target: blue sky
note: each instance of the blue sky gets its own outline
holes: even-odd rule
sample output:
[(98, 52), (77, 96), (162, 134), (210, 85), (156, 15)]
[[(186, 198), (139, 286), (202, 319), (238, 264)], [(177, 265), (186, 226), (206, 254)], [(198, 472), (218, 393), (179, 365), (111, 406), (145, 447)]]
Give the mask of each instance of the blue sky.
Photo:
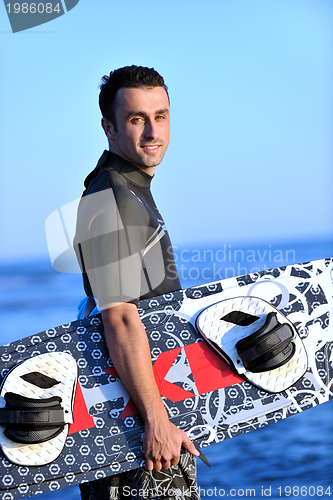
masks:
[(162, 2), (127, 0), (116, 2), (112, 0), (80, 0), (77, 6), (61, 17), (39, 27), (12, 34), (3, 3), (0, 7), (1, 78), (0, 83), (1, 236), (0, 258), (46, 256), (45, 220), (52, 212), (82, 195), (83, 179), (93, 168), (107, 144), (100, 126), (100, 112), (98, 106), (98, 86), (103, 75), (120, 66), (135, 64), (155, 67), (165, 78), (171, 97), (171, 139), (169, 149), (157, 172), (152, 186), (155, 199), (164, 217), (175, 245), (221, 245), (241, 242), (270, 244), (279, 241), (309, 241), (333, 238), (332, 213), (332, 163), (333, 5), (330, 0), (186, 0)]

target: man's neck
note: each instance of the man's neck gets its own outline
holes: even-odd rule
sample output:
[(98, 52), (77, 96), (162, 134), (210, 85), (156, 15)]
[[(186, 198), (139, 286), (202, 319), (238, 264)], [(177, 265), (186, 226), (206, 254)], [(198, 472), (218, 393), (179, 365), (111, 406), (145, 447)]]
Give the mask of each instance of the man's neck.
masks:
[(110, 152), (119, 156), (139, 169), (148, 175), (152, 177), (154, 176), (156, 167), (154, 166), (149, 167), (143, 166), (138, 165), (134, 163), (129, 159), (122, 154), (123, 153), (116, 151), (118, 152), (113, 151), (111, 147), (109, 145), (109, 150)]
[(145, 173), (152, 177), (154, 176), (155, 172), (155, 166), (149, 167), (143, 167), (138, 165), (134, 165), (138, 168)]

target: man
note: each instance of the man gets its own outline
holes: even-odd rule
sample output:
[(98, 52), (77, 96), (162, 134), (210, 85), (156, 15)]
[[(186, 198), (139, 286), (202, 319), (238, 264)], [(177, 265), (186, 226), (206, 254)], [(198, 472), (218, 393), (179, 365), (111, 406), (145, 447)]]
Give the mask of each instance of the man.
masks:
[[(133, 491), (143, 492), (144, 499), (153, 492), (161, 498), (173, 498), (176, 490), (179, 498), (198, 498), (195, 476), (196, 472), (195, 456), (200, 455), (187, 435), (170, 422), (158, 390), (153, 373), (148, 340), (137, 310), (139, 300), (180, 289), (180, 285), (169, 238), (150, 191), (151, 180), (168, 147), (170, 127), (170, 109), (167, 88), (162, 77), (153, 69), (132, 66), (118, 69), (103, 77), (100, 95), (100, 106), (103, 117), (102, 126), (108, 140), (109, 150), (104, 152), (95, 169), (86, 179), (84, 192), (79, 208), (75, 246), (83, 274), (86, 293), (98, 299), (101, 310), (106, 340), (114, 366), (141, 414), (145, 427), (143, 440), (146, 468), (81, 485), (81, 497), (86, 500), (123, 497), (125, 485), (130, 485)], [(180, 456), (182, 447), (189, 452)]]

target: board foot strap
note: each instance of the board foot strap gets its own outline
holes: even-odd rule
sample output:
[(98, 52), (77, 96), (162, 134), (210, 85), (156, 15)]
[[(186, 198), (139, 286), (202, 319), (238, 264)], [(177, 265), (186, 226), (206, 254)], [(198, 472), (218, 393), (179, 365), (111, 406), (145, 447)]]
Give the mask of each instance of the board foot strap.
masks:
[(60, 454), (64, 448), (70, 424), (73, 423), (73, 407), (77, 381), (78, 369), (75, 359), (68, 352), (56, 351), (40, 354), (26, 359), (13, 366), (6, 375), (0, 391), (0, 448), (7, 460), (19, 466), (41, 466), (53, 462)]
[(279, 367), (288, 362), (293, 355), (295, 350), (293, 344), (294, 334), (292, 328), (287, 324), (279, 324), (276, 313), (271, 311), (267, 316), (266, 320), (263, 326), (249, 336), (238, 341), (236, 345), (237, 350), (246, 369), (256, 373), (272, 370)]
[(9, 392), (5, 394), (6, 407), (0, 409), (0, 424), (6, 427), (4, 432), (7, 438), (17, 443), (34, 444), (45, 442), (55, 437), (62, 431), (65, 424), (64, 417), (64, 411), (61, 405), (61, 398), (56, 396), (46, 399), (36, 399), (27, 397)]
[(203, 338), (240, 376), (260, 389), (272, 393), (280, 393), (295, 384), (306, 373), (308, 362), (306, 350), (295, 325), (280, 311), (271, 304), (260, 298), (251, 296), (239, 296), (222, 300), (203, 310), (196, 319), (196, 325)]

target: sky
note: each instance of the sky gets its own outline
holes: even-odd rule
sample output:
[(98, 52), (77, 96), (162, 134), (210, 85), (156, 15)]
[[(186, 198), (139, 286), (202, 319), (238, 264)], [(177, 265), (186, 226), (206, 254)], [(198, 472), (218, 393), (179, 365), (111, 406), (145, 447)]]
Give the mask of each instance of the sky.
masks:
[(163, 2), (128, 0), (80, 0), (77, 5), (64, 15), (40, 26), (12, 34), (4, 3), (0, 7), (0, 56), (1, 60), (0, 101), (1, 220), (0, 259), (43, 257), (48, 254), (45, 232), (45, 221), (54, 211), (80, 197), (85, 177), (95, 166), (107, 143), (101, 126), (98, 96), (101, 77), (117, 67), (134, 64), (153, 67), (163, 75), (168, 86), (171, 100), (171, 136), (169, 148), (162, 163), (157, 167), (152, 189), (155, 200), (164, 218), (175, 246), (217, 245), (241, 243), (268, 245), (280, 241), (313, 241), (333, 238), (332, 152), (333, 22), (333, 3), (329, 0), (171, 0)]

